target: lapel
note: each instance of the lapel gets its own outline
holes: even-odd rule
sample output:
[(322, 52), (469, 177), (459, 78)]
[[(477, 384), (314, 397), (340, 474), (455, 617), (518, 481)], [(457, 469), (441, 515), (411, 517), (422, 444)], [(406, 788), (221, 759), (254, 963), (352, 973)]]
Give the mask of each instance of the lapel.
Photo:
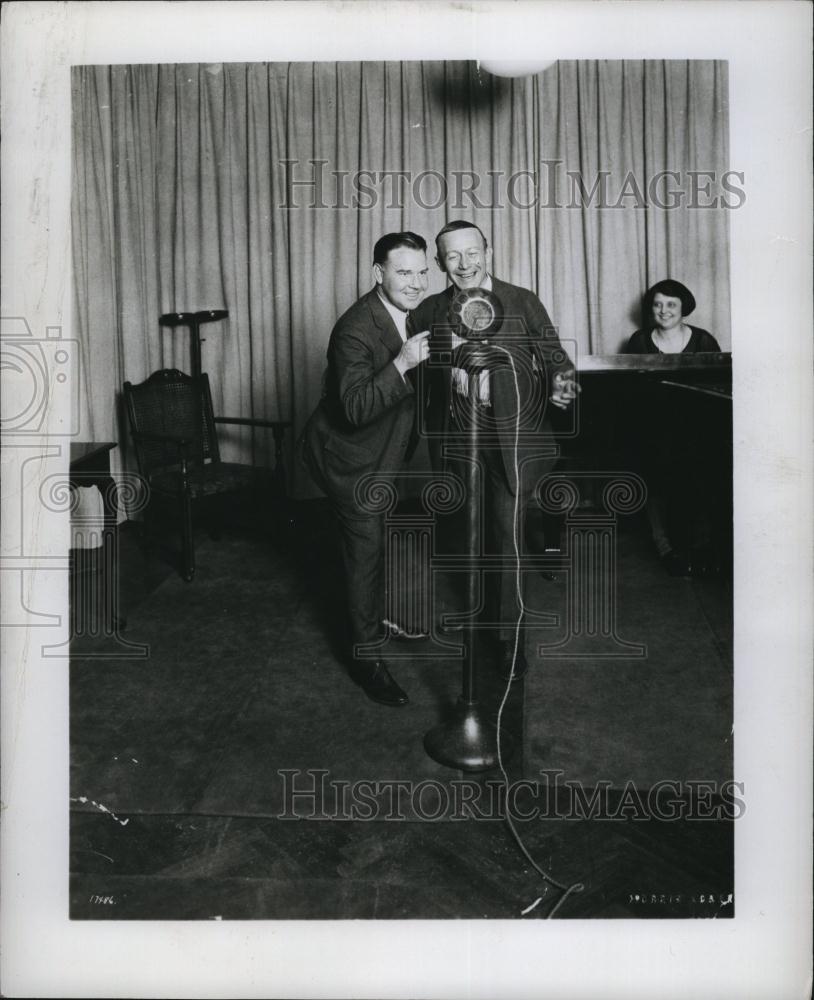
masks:
[[(494, 294), (499, 300), (501, 304), (504, 317), (514, 315), (514, 304), (513, 300), (512, 287), (503, 282), (492, 275), (492, 290)], [(503, 326), (493, 336), (499, 339), (505, 331)]]
[(373, 323), (376, 328), (379, 337), (392, 356), (397, 355), (400, 351), (403, 343), (396, 327), (390, 315), (382, 302), (375, 288), (367, 295), (367, 303), (370, 310)]

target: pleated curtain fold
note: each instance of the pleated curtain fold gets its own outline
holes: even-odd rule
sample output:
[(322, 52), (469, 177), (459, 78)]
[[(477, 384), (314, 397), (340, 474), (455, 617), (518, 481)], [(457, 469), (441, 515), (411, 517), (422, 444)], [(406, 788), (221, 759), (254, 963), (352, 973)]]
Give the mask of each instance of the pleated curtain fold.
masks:
[[(712, 61), (560, 62), (535, 76), (512, 80), (489, 76), (474, 63), (332, 63), (78, 66), (72, 70), (73, 125), (72, 247), (75, 279), (74, 328), (82, 350), (81, 407), (88, 438), (128, 441), (119, 406), (121, 386), (164, 366), (189, 370), (189, 336), (158, 325), (164, 312), (228, 308), (229, 319), (204, 326), (203, 369), (210, 374), (216, 413), (293, 420), (295, 436), (320, 397), (327, 342), (333, 323), (371, 284), (372, 247), (381, 234), (408, 228), (431, 240), (450, 218), (472, 218), (493, 243), (496, 275), (534, 290), (577, 353), (616, 353), (637, 325), (640, 296), (653, 281), (672, 276), (690, 286), (699, 303), (693, 321), (730, 346), (728, 208), (707, 203), (728, 169), (727, 64)], [(225, 459), (271, 462), (274, 445), (261, 434), (235, 431), (224, 442)], [(431, 293), (444, 287), (443, 275), (431, 264)], [(305, 487), (295, 474), (293, 492)]]

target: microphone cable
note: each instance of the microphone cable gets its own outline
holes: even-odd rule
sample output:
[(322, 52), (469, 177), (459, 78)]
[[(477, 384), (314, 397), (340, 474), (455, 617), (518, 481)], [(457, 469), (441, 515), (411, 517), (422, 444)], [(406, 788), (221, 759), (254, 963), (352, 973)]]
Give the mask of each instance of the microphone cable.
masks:
[[(506, 789), (506, 820), (514, 839), (525, 858), (544, 880), (563, 894), (545, 918), (552, 919), (571, 894), (584, 891), (584, 884), (580, 881), (567, 886), (553, 878), (536, 862), (525, 845), (513, 821), (509, 807), (509, 778), (503, 763), (501, 743), (501, 727), (503, 713), (515, 675), (515, 669), (522, 625), (526, 610), (522, 594), (522, 571), (518, 537), (520, 509), (520, 495), (519, 444), (521, 403), (518, 377), (514, 360), (508, 349), (492, 344), (493, 349), (500, 351), (508, 358), (512, 370), (517, 408), (516, 415), (513, 455), (514, 459), (515, 488), (513, 522), (513, 542), (516, 562), (515, 581), (519, 613), (515, 628), (514, 643), (511, 667), (497, 715), (497, 759)], [(539, 900), (522, 912), (527, 913), (537, 905)]]

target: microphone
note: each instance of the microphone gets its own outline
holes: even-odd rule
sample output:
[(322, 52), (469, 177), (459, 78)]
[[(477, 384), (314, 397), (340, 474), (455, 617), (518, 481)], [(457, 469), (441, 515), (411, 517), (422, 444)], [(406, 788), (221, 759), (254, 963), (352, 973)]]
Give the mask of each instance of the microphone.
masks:
[(500, 329), (503, 322), (503, 309), (501, 301), (493, 292), (483, 288), (471, 288), (458, 291), (453, 297), (448, 313), (451, 325), (457, 327), (462, 337), (467, 340), (483, 341)]
[(499, 330), (503, 322), (503, 307), (499, 298), (492, 292), (483, 288), (471, 288), (457, 291), (451, 300), (447, 312), (447, 323), (433, 325), (430, 341), (431, 358), (437, 363), (450, 365), (453, 353), (461, 347), (463, 341), (472, 342), (472, 346), (486, 342), (486, 338)]

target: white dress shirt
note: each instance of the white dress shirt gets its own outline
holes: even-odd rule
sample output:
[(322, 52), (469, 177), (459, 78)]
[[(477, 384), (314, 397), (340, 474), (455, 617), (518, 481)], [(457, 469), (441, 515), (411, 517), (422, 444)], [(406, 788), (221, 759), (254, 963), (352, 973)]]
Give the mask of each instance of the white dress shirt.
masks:
[(408, 339), (406, 327), (407, 319), (407, 313), (395, 306), (381, 294), (377, 292), (382, 303), (385, 307), (393, 320), (397, 330), (403, 342)]
[[(408, 336), (406, 327), (408, 314), (395, 306), (379, 292), (377, 292), (382, 303), (390, 315), (403, 342), (407, 342)], [(400, 373), (403, 382), (407, 383), (404, 374)]]

